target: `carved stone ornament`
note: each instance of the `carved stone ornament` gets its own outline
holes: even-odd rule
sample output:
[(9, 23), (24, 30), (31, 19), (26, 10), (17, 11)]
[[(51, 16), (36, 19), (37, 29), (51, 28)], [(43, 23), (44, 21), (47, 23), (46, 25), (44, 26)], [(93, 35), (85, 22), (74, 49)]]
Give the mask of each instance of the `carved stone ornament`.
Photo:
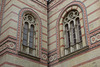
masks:
[(12, 42), (8, 42), (7, 44), (9, 48), (14, 49), (15, 48), (15, 44)]
[(79, 18), (79, 12), (75, 10), (72, 11), (69, 12), (69, 14), (68, 12), (64, 19), (64, 24), (65, 24), (77, 18), (78, 16)]
[(35, 19), (33, 15), (29, 13), (26, 13), (23, 18), (25, 22), (28, 22), (36, 24), (35, 23)]

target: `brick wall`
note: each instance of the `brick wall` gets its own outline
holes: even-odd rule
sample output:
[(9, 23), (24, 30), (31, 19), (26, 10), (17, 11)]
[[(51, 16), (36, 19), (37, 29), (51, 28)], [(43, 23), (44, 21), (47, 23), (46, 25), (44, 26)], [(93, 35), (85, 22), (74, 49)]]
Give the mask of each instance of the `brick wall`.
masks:
[[(67, 67), (65, 66), (70, 67), (89, 67), (89, 65), (95, 65), (100, 66), (98, 63), (100, 62), (100, 60), (95, 59), (98, 58), (100, 55), (98, 50), (100, 50), (99, 47), (99, 46), (95, 48), (92, 47), (94, 47), (98, 45), (99, 45), (100, 41), (100, 36), (99, 38), (100, 30), (100, 22), (99, 24), (100, 18), (100, 5), (99, 7), (100, 1), (98, 0), (92, 0), (94, 1), (86, 0), (63, 0), (63, 1), (52, 4), (54, 5), (50, 4), (49, 7), (50, 7), (49, 10), (49, 53), (50, 57), (49, 58), (51, 67)], [(68, 8), (68, 10), (73, 9), (73, 8), (78, 10), (81, 14), (83, 11), (83, 15), (80, 16), (81, 28), (82, 31), (83, 45), (88, 45), (90, 47), (88, 51), (87, 50), (85, 54), (84, 52), (80, 54), (79, 54), (65, 60), (66, 61), (59, 62), (58, 58), (63, 57), (64, 46), (63, 42), (64, 39), (62, 35), (63, 35), (63, 29), (61, 28), (63, 24), (61, 23), (64, 16), (62, 15), (65, 15), (67, 13), (67, 8)], [(69, 8), (67, 7), (71, 6), (72, 6), (74, 7)], [(80, 6), (78, 7), (72, 5), (75, 5)], [(82, 12), (81, 10), (82, 8)]]
[[(27, 66), (34, 67), (32, 66), (39, 67), (46, 67), (47, 65), (47, 10), (46, 3), (46, 1), (44, 6), (44, 3), (40, 2), (37, 3), (36, 1), (22, 0), (3, 0), (2, 5), (3, 5), (1, 11), (2, 9), (1, 15), (0, 13), (2, 20), (0, 20), (1, 29), (0, 40), (0, 67), (29, 67)], [(39, 59), (40, 57), (40, 61), (33, 60), (25, 57), (23, 56), (18, 55), (18, 51), (20, 51), (20, 49), (21, 43), (20, 45), (21, 39), (21, 30), (22, 16), (25, 11), (29, 11), (33, 12), (33, 14), (37, 17), (38, 23), (37, 21), (38, 30), (36, 32), (38, 33), (36, 39), (36, 54)], [(0, 6), (1, 4), (1, 0), (0, 1)]]
[[(99, 67), (100, 65), (100, 47), (99, 49), (100, 41), (100, 22), (99, 24), (100, 18), (100, 0), (59, 0), (55, 0), (50, 3), (48, 9), (49, 12), (47, 17), (47, 5), (46, 1), (42, 0), (35, 0), (31, 1), (27, 0), (0, 0), (1, 9), (0, 16), (0, 67), (34, 67), (32, 66), (39, 67), (47, 67), (48, 63), (49, 62), (49, 66), (52, 67), (90, 67)], [(64, 38), (62, 35), (63, 35), (63, 32), (62, 25), (63, 27), (62, 20), (64, 16), (64, 15), (68, 12), (66, 11), (71, 9), (76, 9), (79, 11), (80, 15), (81, 28), (82, 32), (83, 45), (88, 46), (89, 46), (89, 49), (78, 54), (63, 60), (64, 61), (59, 61), (59, 58), (63, 58), (64, 54), (64, 46), (63, 42)], [(36, 31), (38, 34), (36, 38), (37, 40), (37, 47), (36, 45), (37, 53), (37, 57), (41, 58), (40, 59), (40, 61), (32, 60), (32, 58), (30, 59), (23, 56), (21, 56), (17, 53), (20, 51), (21, 34), (21, 30), (22, 16), (25, 11), (30, 11), (34, 13), (38, 20), (37, 27), (38, 25), (38, 30)], [(48, 54), (48, 52), (49, 53), (49, 57)], [(70, 9), (69, 7), (70, 5)], [(49, 49), (49, 52), (48, 51)], [(48, 60), (49, 58), (49, 61)]]

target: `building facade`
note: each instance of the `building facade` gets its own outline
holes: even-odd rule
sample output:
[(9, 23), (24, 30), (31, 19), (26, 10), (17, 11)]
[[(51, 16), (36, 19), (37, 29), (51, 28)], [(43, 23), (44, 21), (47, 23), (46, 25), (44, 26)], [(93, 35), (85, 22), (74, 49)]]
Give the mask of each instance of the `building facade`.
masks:
[(0, 0), (0, 67), (100, 67), (100, 0)]

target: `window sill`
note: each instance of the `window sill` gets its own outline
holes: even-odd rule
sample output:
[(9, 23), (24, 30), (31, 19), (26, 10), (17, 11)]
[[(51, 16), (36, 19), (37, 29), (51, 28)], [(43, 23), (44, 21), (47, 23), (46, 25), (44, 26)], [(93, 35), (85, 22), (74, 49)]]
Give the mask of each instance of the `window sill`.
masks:
[(40, 58), (33, 56), (29, 54), (27, 54), (21, 51), (20, 52), (19, 50), (18, 55), (31, 59), (31, 60), (40, 61)]
[(69, 58), (79, 54), (88, 50), (89, 50), (89, 46), (86, 46), (82, 48), (69, 54), (64, 56), (60, 58), (59, 57), (59, 62), (63, 61)]

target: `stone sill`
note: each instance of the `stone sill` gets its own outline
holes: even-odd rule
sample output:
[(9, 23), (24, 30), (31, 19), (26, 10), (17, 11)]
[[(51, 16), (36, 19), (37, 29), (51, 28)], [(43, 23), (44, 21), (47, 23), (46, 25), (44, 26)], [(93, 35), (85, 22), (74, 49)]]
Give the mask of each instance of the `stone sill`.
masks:
[(89, 46), (86, 46), (82, 48), (69, 54), (64, 56), (60, 58), (59, 57), (59, 62), (61, 62), (67, 59), (79, 54), (88, 50), (89, 50)]
[(18, 55), (31, 59), (31, 60), (40, 61), (40, 58), (33, 56), (29, 54), (27, 54), (21, 51), (20, 52), (19, 50)]

